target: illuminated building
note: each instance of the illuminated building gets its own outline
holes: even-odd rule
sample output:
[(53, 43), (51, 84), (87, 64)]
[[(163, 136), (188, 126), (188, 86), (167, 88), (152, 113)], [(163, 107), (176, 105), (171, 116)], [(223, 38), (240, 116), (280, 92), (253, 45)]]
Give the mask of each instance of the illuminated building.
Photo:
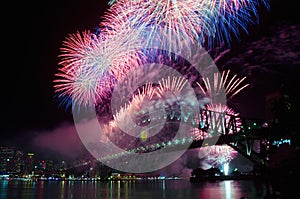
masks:
[(34, 153), (27, 153), (27, 155), (25, 161), (25, 173), (26, 175), (31, 174), (32, 174), (32, 172), (34, 168)]
[(54, 164), (52, 160), (46, 160), (46, 170), (49, 171), (53, 171), (54, 169)]
[(10, 147), (0, 147), (0, 173), (9, 173), (13, 172), (13, 168), (14, 166), (13, 162), (14, 154), (14, 149)]
[(20, 150), (16, 150), (15, 152), (14, 161), (13, 159), (14, 165), (14, 173), (18, 174), (22, 174), (23, 173), (25, 168), (24, 161), (23, 157), (24, 155), (23, 151)]

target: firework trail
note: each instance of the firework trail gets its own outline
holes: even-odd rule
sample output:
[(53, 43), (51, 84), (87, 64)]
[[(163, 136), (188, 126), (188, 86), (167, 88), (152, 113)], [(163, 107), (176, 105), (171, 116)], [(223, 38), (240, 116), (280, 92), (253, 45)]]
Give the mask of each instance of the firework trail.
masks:
[[(268, 0), (209, 0), (200, 1), (188, 0), (153, 0), (149, 1), (137, 0), (113, 0), (109, 3), (111, 6), (104, 17), (103, 27), (108, 27), (109, 32), (114, 33), (119, 31), (121, 27), (130, 27), (137, 30), (137, 34), (141, 34), (140, 36), (146, 40), (146, 43), (152, 43), (157, 41), (157, 37), (164, 34), (168, 40), (174, 42), (172, 52), (178, 52), (182, 46), (188, 46), (190, 42), (199, 44), (200, 46), (205, 45), (209, 47), (216, 43), (230, 43), (232, 34), (238, 38), (241, 29), (247, 32), (247, 26), (250, 24), (258, 23), (258, 14), (257, 7), (261, 4), (268, 8)], [(164, 44), (164, 41), (159, 42)]]
[(84, 31), (81, 33), (71, 34), (63, 41), (63, 45), (60, 56), (62, 60), (58, 63), (63, 66), (56, 75), (58, 77), (53, 81), (56, 83), (54, 87), (61, 98), (66, 97), (71, 98), (72, 102), (80, 106), (88, 107), (93, 106), (102, 101), (103, 98), (107, 98), (115, 81), (119, 79), (130, 69), (139, 66), (143, 58), (143, 54), (132, 46), (138, 47), (138, 45), (133, 45), (136, 41), (133, 39), (129, 41), (122, 37), (114, 36), (95, 35), (89, 31)]
[(151, 104), (151, 101), (155, 92), (155, 89), (151, 83), (150, 83), (139, 89), (138, 88), (137, 94), (134, 94), (131, 101), (125, 104), (124, 106), (120, 107), (120, 110), (113, 115), (114, 119), (116, 123), (122, 124), (122, 126), (130, 126), (126, 124), (128, 121), (128, 116), (133, 117), (135, 116), (138, 117), (138, 115), (143, 115), (148, 112), (149, 112), (149, 108)]
[(241, 85), (243, 84), (246, 77), (240, 78), (238, 78), (236, 74), (231, 78), (229, 80), (229, 76), (230, 70), (227, 71), (223, 71), (221, 76), (218, 72), (213, 74), (213, 78), (212, 81), (210, 77), (205, 77), (203, 78), (204, 86), (202, 86), (197, 81), (197, 84), (203, 94), (209, 97), (217, 96), (224, 92), (228, 100), (229, 99), (230, 99), (236, 95), (241, 91), (246, 88), (250, 84)]

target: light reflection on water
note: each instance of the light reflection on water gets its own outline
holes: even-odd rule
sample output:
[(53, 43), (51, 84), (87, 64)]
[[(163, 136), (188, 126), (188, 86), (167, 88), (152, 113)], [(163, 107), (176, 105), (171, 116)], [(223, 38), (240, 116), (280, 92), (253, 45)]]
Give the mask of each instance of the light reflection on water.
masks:
[(90, 199), (98, 198), (113, 199), (144, 199), (151, 198), (160, 199), (181, 198), (185, 199), (196, 198), (201, 198), (208, 199), (212, 198), (223, 199), (239, 199), (243, 197), (252, 198), (262, 198), (266, 193), (266, 187), (263, 182), (247, 180), (233, 181), (221, 181), (211, 182), (191, 183), (187, 180), (171, 180), (149, 181), (113, 181), (109, 182), (75, 181), (12, 181), (0, 180), (0, 199), (7, 199), (13, 198), (24, 199), (41, 199), (45, 198), (58, 199), (81, 199), (85, 198)]
[(224, 182), (225, 186), (225, 191), (226, 199), (230, 199), (235, 197), (233, 195), (232, 197), (231, 190), (231, 185), (232, 181), (226, 181)]

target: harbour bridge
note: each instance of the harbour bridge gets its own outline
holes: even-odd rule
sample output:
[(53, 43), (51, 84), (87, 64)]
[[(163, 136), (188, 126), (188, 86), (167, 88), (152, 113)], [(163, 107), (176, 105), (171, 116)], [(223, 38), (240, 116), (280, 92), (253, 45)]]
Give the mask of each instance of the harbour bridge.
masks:
[[(187, 123), (192, 121), (193, 130), (204, 132), (209, 136), (200, 138), (196, 138), (193, 134), (188, 133), (187, 136), (179, 139), (170, 139), (166, 141), (159, 142), (138, 146), (129, 144), (125, 152), (115, 154), (111, 154), (97, 159), (98, 161), (102, 162), (120, 158), (121, 157), (128, 156), (133, 153), (150, 153), (157, 150), (164, 149), (165, 153), (180, 150), (194, 149), (206, 146), (219, 145), (223, 145), (225, 144), (231, 147), (248, 159), (255, 165), (266, 167), (268, 167), (268, 156), (270, 155), (268, 151), (268, 145), (265, 143), (271, 143), (269, 135), (269, 126), (266, 120), (258, 119), (253, 119), (230, 114), (225, 112), (219, 112), (206, 109), (202, 109), (195, 120), (195, 117), (191, 117), (183, 121)], [(182, 117), (180, 114), (168, 114), (167, 123), (176, 123), (177, 121), (181, 121)], [(148, 119), (143, 116), (139, 118), (140, 123), (147, 123)], [(91, 162), (84, 162), (71, 167), (78, 167), (87, 165)], [(258, 152), (254, 147), (254, 142), (258, 142), (260, 146), (260, 150)], [(130, 143), (132, 143), (141, 138), (137, 138)]]

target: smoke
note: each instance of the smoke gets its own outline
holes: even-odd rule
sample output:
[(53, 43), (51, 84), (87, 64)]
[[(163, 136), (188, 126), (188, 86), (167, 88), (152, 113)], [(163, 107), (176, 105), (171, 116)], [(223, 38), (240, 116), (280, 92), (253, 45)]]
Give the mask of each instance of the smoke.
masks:
[[(71, 123), (63, 123), (55, 129), (41, 132), (37, 135), (35, 137), (32, 142), (34, 147), (36, 147), (38, 151), (49, 154), (49, 153), (53, 154), (57, 157), (68, 161), (72, 161), (83, 160), (91, 156), (82, 143), (77, 133), (75, 125)], [(190, 178), (192, 170), (199, 167), (199, 159), (198, 154), (196, 149), (190, 149), (184, 153), (181, 157), (169, 165), (157, 171), (154, 171), (153, 173), (168, 177), (174, 176), (178, 176), (184, 178)], [(87, 122), (83, 122), (76, 124), (86, 128)]]
[[(233, 52), (232, 54), (229, 53), (219, 62), (220, 68), (226, 69), (229, 68), (237, 72), (243, 73), (253, 82), (254, 80), (256, 84), (263, 84), (264, 88), (268, 86), (270, 87), (281, 79), (290, 79), (291, 77), (295, 77), (295, 68), (296, 71), (300, 63), (300, 54), (297, 49), (300, 44), (299, 34), (300, 26), (282, 23), (278, 23), (265, 28), (270, 29), (269, 34), (266, 34), (259, 38), (245, 43), (240, 46), (237, 53)], [(271, 78), (265, 78), (267, 74)], [(271, 80), (276, 78), (276, 80)], [(270, 83), (266, 85), (269, 81)], [(268, 81), (264, 80), (268, 79)]]
[(49, 153), (52, 154), (56, 154), (57, 158), (60, 158), (72, 160), (79, 158), (85, 150), (83, 144), (82, 144), (80, 139), (77, 134), (76, 129), (74, 124), (70, 123), (63, 123), (60, 125), (52, 130), (42, 131), (44, 132), (39, 132), (34, 138), (32, 142), (33, 142), (33, 146), (37, 148), (37, 149), (45, 154)]
[(156, 172), (154, 173), (158, 173), (162, 176), (170, 177), (175, 176), (183, 178), (189, 178), (191, 175), (192, 170), (199, 167), (199, 158), (197, 157), (197, 153), (196, 149), (191, 149), (189, 150), (188, 150), (178, 159), (169, 165), (164, 168), (163, 168)]

